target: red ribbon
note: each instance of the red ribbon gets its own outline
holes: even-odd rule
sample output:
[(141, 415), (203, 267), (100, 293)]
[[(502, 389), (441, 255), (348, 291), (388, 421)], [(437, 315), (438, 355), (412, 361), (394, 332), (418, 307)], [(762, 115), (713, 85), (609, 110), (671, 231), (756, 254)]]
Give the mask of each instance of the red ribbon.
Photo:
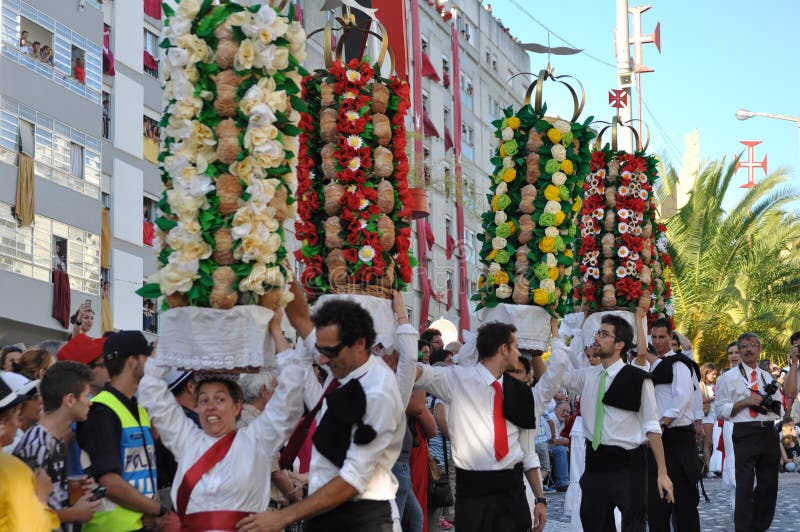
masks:
[(178, 489), (177, 498), (177, 505), (176, 509), (183, 522), (185, 515), (191, 493), (199, 481), (204, 475), (224, 458), (230, 449), (237, 431), (233, 430), (212, 445), (185, 474)]

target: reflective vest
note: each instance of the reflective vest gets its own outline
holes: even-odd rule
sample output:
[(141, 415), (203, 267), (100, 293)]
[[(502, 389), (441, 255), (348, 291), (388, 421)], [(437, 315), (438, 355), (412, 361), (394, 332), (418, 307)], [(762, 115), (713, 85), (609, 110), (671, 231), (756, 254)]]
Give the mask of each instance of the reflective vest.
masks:
[[(157, 476), (153, 437), (150, 428), (150, 422), (146, 412), (142, 407), (137, 405), (140, 422), (139, 424), (128, 409), (118, 398), (108, 391), (103, 391), (91, 400), (106, 406), (117, 415), (121, 424), (120, 454), (121, 458), (121, 476), (124, 481), (130, 484), (138, 491), (147, 497), (155, 497)], [(137, 512), (115, 504), (105, 497), (91, 521), (82, 525), (84, 532), (124, 532), (142, 529), (142, 513)]]

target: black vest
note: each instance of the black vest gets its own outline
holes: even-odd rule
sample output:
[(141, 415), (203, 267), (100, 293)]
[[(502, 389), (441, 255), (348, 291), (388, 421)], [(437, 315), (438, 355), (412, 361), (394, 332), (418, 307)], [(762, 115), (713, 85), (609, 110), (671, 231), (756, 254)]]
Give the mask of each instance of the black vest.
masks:
[(327, 409), (319, 423), (312, 437), (313, 444), (321, 454), (338, 467), (342, 467), (351, 442), (351, 433), (353, 425), (358, 426), (352, 438), (353, 442), (359, 445), (364, 445), (375, 439), (376, 433), (372, 427), (363, 423), (363, 417), (366, 411), (366, 395), (358, 379), (353, 379), (346, 384), (329, 393), (326, 397)]
[(685, 364), (698, 380), (700, 379), (700, 373), (698, 365), (690, 358), (682, 353), (676, 353), (676, 354), (664, 357), (654, 370), (651, 373), (654, 383), (658, 385), (667, 384), (671, 384), (673, 380), (673, 374), (672, 367), (677, 362)]
[(522, 429), (535, 429), (535, 415), (533, 394), (531, 388), (526, 384), (512, 377), (505, 375), (503, 379), (503, 414), (506, 419)]
[(645, 379), (652, 379), (651, 375), (645, 371), (630, 365), (625, 365), (616, 376), (603, 397), (603, 403), (608, 406), (612, 406), (624, 410), (634, 412), (639, 412), (641, 405), (641, 396), (643, 383)]

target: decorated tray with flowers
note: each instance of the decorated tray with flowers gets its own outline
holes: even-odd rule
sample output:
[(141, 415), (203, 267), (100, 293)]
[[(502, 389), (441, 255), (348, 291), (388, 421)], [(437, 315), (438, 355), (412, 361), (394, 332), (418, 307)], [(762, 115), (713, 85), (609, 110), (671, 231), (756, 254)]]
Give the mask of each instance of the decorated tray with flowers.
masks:
[(353, 59), (346, 63), (339, 60), (305, 78), (302, 85), (302, 108), (297, 197), (299, 201), (296, 237), (302, 245), (295, 257), (305, 265), (300, 279), (311, 300), (323, 295), (347, 293), (390, 298), (393, 289), (403, 290), (411, 281), (414, 259), (410, 251), (411, 219), (411, 200), (407, 179), (409, 165), (406, 153), (405, 117), (410, 105), (408, 84), (394, 76), (382, 78), (377, 67), (365, 59)]
[[(161, 48), (165, 49), (163, 134), (160, 157), (164, 190), (158, 205), (159, 270), (137, 293), (148, 298), (166, 296), (160, 326), (161, 337), (159, 347), (161, 361), (198, 369), (217, 367), (236, 367), (261, 365), (263, 337), (244, 340), (233, 338), (250, 326), (261, 326), (264, 331), (273, 309), (291, 300), (290, 279), (282, 222), (295, 215), (296, 162), (301, 78), (306, 73), (300, 64), (306, 57), (304, 29), (294, 18), (292, 6), (285, 14), (271, 5), (234, 0), (216, 6), (209, 0), (181, 0), (174, 10), (165, 4), (166, 19)], [(206, 344), (209, 328), (223, 339)], [(222, 354), (213, 352), (222, 344)]]
[(546, 104), (539, 113), (530, 104), (515, 113), (510, 107), (505, 110), (503, 118), (493, 123), (500, 146), (491, 161), (494, 171), (488, 197), (492, 209), (483, 214), (483, 242), (480, 258), (486, 269), (479, 279), (479, 293), (472, 297), (483, 307), (491, 308), (501, 304), (531, 305), (541, 307), (553, 314), (565, 315), (571, 309), (571, 270), (573, 262), (572, 245), (576, 235), (575, 217), (581, 206), (581, 187), (589, 168), (589, 141), (595, 136), (588, 127), (591, 117), (582, 123), (546, 117)]
[(580, 214), (580, 233), (573, 294), (576, 308), (587, 312), (614, 309), (626, 309), (632, 312), (639, 306), (652, 315), (665, 310), (669, 289), (662, 278), (669, 258), (666, 254), (666, 236), (658, 230), (664, 227), (657, 224), (653, 186), (658, 177), (656, 157), (639, 152), (633, 154), (614, 150), (607, 144), (592, 154), (589, 174), (583, 186), (585, 195)]

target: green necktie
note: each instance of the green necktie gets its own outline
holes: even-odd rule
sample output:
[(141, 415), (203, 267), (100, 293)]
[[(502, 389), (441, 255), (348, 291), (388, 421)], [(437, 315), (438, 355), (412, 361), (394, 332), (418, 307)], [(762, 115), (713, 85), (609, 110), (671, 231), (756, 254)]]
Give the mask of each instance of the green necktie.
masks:
[(595, 416), (595, 422), (592, 440), (592, 449), (596, 451), (599, 446), (602, 435), (604, 412), (604, 405), (602, 401), (604, 397), (607, 372), (605, 368), (603, 368), (600, 374)]

